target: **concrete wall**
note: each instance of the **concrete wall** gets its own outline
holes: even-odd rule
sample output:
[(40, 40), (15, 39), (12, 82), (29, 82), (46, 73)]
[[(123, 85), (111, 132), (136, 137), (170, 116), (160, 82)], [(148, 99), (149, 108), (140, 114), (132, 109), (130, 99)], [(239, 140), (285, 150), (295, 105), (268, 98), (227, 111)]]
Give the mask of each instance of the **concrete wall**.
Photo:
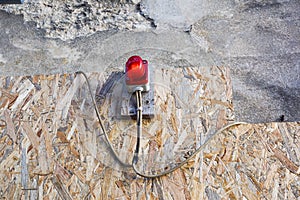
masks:
[(198, 66), (224, 65), (231, 67), (234, 93), (235, 112), (238, 120), (245, 120), (250, 122), (285, 121), (300, 121), (300, 115), (300, 17), (299, 13), (300, 5), (299, 0), (226, 0), (222, 1), (214, 0), (177, 0), (159, 1), (155, 0), (101, 1), (92, 0), (84, 1), (54, 1), (50, 0), (30, 1), (25, 1), (25, 5), (1, 6), (0, 19), (0, 69), (2, 75), (72, 72), (81, 69), (88, 71), (100, 71), (109, 68), (122, 68), (124, 62), (129, 55), (138, 53), (149, 60), (155, 65), (176, 66), (181, 66), (186, 64)]

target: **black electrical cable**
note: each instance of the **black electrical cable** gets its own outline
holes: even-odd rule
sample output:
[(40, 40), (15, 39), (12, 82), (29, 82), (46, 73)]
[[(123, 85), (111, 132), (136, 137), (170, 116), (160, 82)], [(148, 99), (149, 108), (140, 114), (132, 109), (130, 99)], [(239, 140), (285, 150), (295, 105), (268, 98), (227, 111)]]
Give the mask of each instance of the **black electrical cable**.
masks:
[(90, 95), (92, 99), (94, 108), (100, 125), (106, 140), (109, 146), (111, 151), (116, 159), (117, 159), (119, 163), (126, 167), (132, 167), (136, 174), (145, 178), (156, 178), (167, 175), (168, 174), (178, 169), (190, 161), (193, 157), (204, 149), (209, 143), (209, 142), (222, 132), (227, 129), (234, 126), (243, 124), (247, 124), (243, 122), (237, 122), (227, 125), (222, 128), (218, 130), (198, 148), (185, 160), (181, 162), (176, 166), (160, 173), (154, 174), (147, 174), (140, 172), (137, 168), (138, 157), (140, 146), (140, 140), (142, 132), (142, 97), (141, 90), (137, 90), (135, 91), (137, 103), (137, 139), (136, 146), (134, 154), (132, 161), (132, 165), (128, 164), (124, 162), (119, 158), (112, 145), (109, 139), (101, 118), (96, 102), (92, 93), (89, 81), (87, 76), (84, 72), (80, 71), (79, 71), (75, 73), (78, 74), (82, 74), (85, 78), (87, 82)]
[(138, 160), (138, 157), (140, 145), (140, 139), (142, 132), (142, 97), (141, 90), (136, 90), (135, 92), (136, 96), (137, 106), (137, 137), (136, 146), (132, 163), (133, 166), (137, 164)]

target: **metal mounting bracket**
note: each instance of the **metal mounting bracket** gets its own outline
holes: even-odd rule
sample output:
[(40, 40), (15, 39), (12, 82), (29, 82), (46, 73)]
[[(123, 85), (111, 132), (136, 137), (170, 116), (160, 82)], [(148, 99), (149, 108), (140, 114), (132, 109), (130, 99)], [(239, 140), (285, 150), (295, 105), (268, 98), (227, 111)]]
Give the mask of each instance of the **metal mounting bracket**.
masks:
[[(98, 106), (102, 106), (102, 105), (106, 98), (112, 98), (110, 106), (110, 116), (115, 117), (118, 119), (136, 119), (136, 101), (135, 94), (129, 94), (125, 83), (124, 76), (124, 72), (112, 72), (106, 82), (102, 86), (98, 88), (95, 95)], [(143, 92), (142, 95), (143, 103), (142, 101), (143, 107), (143, 118), (147, 119), (153, 118), (155, 113), (154, 104), (154, 90), (152, 85), (151, 88), (148, 92)]]
[[(128, 93), (127, 88), (124, 86), (122, 90), (122, 94), (120, 104), (119, 106), (120, 110), (120, 118), (125, 118), (129, 117), (134, 119), (135, 117), (136, 119), (136, 100), (135, 95), (133, 92), (132, 94)], [(143, 118), (153, 118), (154, 116), (155, 111), (154, 108), (154, 91), (152, 86), (151, 89), (147, 92), (143, 92), (142, 95), (143, 103), (142, 101), (143, 109)]]

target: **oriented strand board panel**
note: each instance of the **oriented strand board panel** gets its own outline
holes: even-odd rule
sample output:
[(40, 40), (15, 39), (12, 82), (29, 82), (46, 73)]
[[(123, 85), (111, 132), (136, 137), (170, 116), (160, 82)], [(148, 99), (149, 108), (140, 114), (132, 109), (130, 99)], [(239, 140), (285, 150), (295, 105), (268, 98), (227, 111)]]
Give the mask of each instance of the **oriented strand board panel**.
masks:
[[(86, 82), (82, 75), (65, 74), (58, 75), (23, 77), (2, 77), (0, 95), (0, 197), (4, 199), (171, 199), (262, 199), (297, 199), (300, 195), (299, 161), (300, 155), (299, 123), (279, 123), (236, 126), (224, 131), (212, 140), (206, 148), (185, 166), (166, 176), (152, 180), (139, 177), (129, 168), (121, 166), (112, 156), (101, 132), (87, 88)], [(218, 129), (234, 120), (232, 102), (232, 94), (228, 68), (222, 67), (205, 68), (157, 68), (152, 71), (152, 87), (154, 91), (155, 118), (143, 120), (143, 131), (138, 169), (146, 173), (157, 173), (177, 164), (191, 154)], [(122, 100), (123, 80), (122, 75), (103, 91), (103, 87), (111, 72), (88, 74), (89, 79), (110, 139), (116, 151), (124, 163), (131, 163), (136, 140), (136, 123), (134, 119), (119, 119), (116, 114), (121, 110), (119, 105)]]

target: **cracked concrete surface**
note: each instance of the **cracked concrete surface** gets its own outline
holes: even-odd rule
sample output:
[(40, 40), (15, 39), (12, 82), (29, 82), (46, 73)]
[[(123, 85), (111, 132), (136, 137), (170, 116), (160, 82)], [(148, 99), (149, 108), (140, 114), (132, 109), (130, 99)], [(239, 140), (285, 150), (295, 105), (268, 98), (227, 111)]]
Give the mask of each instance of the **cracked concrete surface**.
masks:
[(139, 2), (137, 2), (122, 0), (102, 1), (96, 0), (79, 1), (67, 0), (63, 1), (43, 0), (39, 1), (27, 1), (22, 5), (8, 5), (2, 6), (2, 9), (13, 14), (22, 14), (25, 21), (31, 21), (35, 22), (37, 27), (43, 29), (45, 32), (45, 36), (51, 38), (58, 38), (64, 40), (73, 39), (77, 37), (90, 35), (98, 31), (105, 31), (114, 29), (117, 30), (135, 30), (144, 31), (151, 28), (152, 21), (147, 19), (141, 15), (139, 8)]
[[(23, 5), (2, 7), (6, 12), (0, 11), (0, 66), (1, 74), (10, 75), (73, 72), (79, 69), (90, 71), (102, 71), (108, 68), (121, 68), (127, 57), (133, 54), (139, 54), (152, 61), (153, 65), (177, 66), (188, 65), (202, 66), (219, 65), (225, 65), (231, 67), (234, 95), (234, 103), (237, 120), (252, 122), (289, 121), (300, 121), (300, 115), (300, 18), (299, 14), (300, 2), (296, 0), (225, 0), (221, 2), (216, 0), (194, 0), (180, 1), (176, 0), (160, 1), (153, 0), (117, 1), (105, 4), (95, 0), (73, 2), (66, 0), (64, 5), (59, 1), (42, 0), (27, 2)], [(24, 17), (5, 12), (25, 15)]]

